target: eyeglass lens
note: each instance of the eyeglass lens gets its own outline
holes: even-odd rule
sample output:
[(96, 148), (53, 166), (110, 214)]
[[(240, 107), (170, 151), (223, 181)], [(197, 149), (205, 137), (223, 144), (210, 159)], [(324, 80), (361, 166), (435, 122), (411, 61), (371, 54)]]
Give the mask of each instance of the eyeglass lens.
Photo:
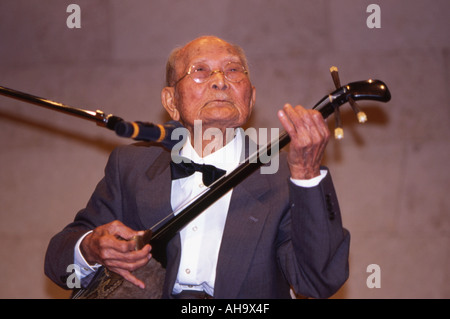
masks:
[(243, 80), (247, 73), (245, 69), (240, 63), (230, 62), (224, 67), (223, 71), (217, 70), (213, 72), (208, 65), (204, 63), (199, 63), (192, 66), (189, 71), (189, 74), (195, 82), (200, 83), (207, 81), (212, 74), (218, 72), (222, 72), (227, 80), (234, 82), (238, 82)]

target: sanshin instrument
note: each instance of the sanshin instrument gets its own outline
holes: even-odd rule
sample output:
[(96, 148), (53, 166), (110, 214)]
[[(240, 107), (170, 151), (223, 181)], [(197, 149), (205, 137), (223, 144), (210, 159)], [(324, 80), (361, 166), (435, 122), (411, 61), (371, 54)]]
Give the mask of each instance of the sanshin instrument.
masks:
[[(273, 140), (254, 154), (250, 154), (235, 170), (219, 179), (186, 206), (176, 213), (171, 214), (146, 231), (143, 236), (133, 238), (137, 250), (150, 243), (152, 247), (152, 258), (147, 265), (137, 270), (133, 274), (145, 282), (146, 288), (142, 290), (125, 280), (120, 276), (104, 267), (99, 268), (88, 286), (74, 291), (72, 298), (76, 299), (149, 298), (156, 299), (161, 297), (165, 274), (165, 248), (168, 241), (180, 230), (213, 203), (248, 176), (259, 168), (263, 163), (260, 159), (260, 154), (267, 154), (271, 157), (290, 142), (288, 134), (284, 131), (279, 137)], [(171, 121), (163, 125), (155, 125), (151, 123), (133, 122), (126, 122), (121, 118), (98, 110), (94, 112), (76, 108), (8, 88), (0, 86), (0, 94), (9, 97), (96, 122), (98, 125), (115, 131), (118, 136), (127, 137), (137, 140), (149, 140), (149, 136), (153, 135), (151, 141), (161, 142), (165, 147), (170, 149), (180, 140), (170, 140), (162, 138), (170, 135), (173, 130), (181, 126), (178, 122)], [(319, 111), (324, 118), (328, 118), (331, 114), (335, 114), (335, 137), (339, 139), (343, 138), (343, 132), (339, 107), (349, 102), (360, 123), (364, 123), (368, 118), (355, 102), (361, 100), (372, 100), (382, 102), (389, 102), (391, 95), (385, 83), (379, 80), (370, 80), (354, 82), (341, 86), (337, 68), (333, 66), (330, 70), (336, 90), (322, 98), (313, 108)], [(151, 131), (150, 135), (140, 136), (137, 131), (143, 128)], [(129, 127), (133, 128), (130, 132)]]

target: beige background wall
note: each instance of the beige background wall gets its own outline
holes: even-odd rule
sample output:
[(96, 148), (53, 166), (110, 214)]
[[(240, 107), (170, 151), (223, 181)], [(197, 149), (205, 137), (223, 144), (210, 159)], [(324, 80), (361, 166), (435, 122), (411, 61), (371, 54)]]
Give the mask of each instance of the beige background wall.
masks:
[[(391, 103), (363, 102), (370, 121), (362, 126), (357, 124), (349, 108), (343, 109), (346, 138), (341, 142), (331, 141), (327, 150), (326, 163), (332, 170), (340, 201), (344, 223), (352, 235), (349, 280), (335, 298), (450, 298), (449, 254), (450, 232), (449, 159), (450, 79), (449, 2), (445, 0), (370, 0), (309, 1), (293, 0), (152, 1), (60, 0), (1, 0), (0, 5), (0, 85), (43, 97), (75, 107), (91, 110), (100, 109), (129, 120), (164, 121), (159, 95), (163, 82), (165, 59), (172, 48), (203, 34), (214, 34), (242, 45), (248, 55), (257, 92), (257, 107), (251, 124), (256, 127), (279, 127), (275, 114), (285, 101), (310, 107), (334, 88), (328, 69), (333, 65), (339, 66), (342, 83), (375, 78), (383, 80), (388, 84), (393, 96)], [(87, 121), (0, 96), (0, 298), (66, 298), (69, 294), (51, 282), (43, 275), (43, 260), (48, 240), (73, 218), (74, 214), (83, 207), (102, 174), (109, 152), (117, 145), (132, 142), (117, 137), (111, 132)], [(381, 29), (371, 29), (366, 26), (366, 8), (372, 2), (381, 7)], [(81, 29), (68, 29), (66, 8), (71, 2), (81, 6)], [(369, 264), (378, 264), (381, 270), (381, 288), (368, 288), (366, 284)]]

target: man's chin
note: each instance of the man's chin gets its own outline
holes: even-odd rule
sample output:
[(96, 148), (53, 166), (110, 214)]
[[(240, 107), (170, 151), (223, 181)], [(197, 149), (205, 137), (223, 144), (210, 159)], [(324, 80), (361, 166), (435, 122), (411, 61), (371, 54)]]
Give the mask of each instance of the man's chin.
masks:
[(223, 105), (212, 107), (206, 107), (202, 109), (199, 119), (201, 119), (204, 124), (213, 123), (232, 123), (239, 120), (240, 115), (235, 107), (229, 104), (227, 105)]
[(216, 128), (221, 129), (238, 127), (240, 126), (239, 115), (233, 114), (228, 114), (228, 116), (217, 116), (206, 114), (199, 119), (200, 121), (201, 119), (201, 125), (205, 128)]

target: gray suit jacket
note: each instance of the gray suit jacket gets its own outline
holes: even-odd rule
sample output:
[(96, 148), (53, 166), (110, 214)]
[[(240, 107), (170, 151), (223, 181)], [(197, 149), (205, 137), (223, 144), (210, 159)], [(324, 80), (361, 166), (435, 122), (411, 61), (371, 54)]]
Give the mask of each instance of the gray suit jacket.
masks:
[[(289, 181), (289, 171), (282, 151), (277, 174), (260, 174), (259, 170), (248, 177), (234, 189), (220, 249), (215, 284), (215, 298), (289, 298), (290, 286), (301, 295), (318, 298), (328, 298), (341, 287), (348, 277), (348, 259), (350, 235), (342, 226), (339, 207), (330, 174), (318, 186), (311, 188), (297, 187)], [(51, 239), (46, 255), (45, 274), (61, 287), (66, 288), (67, 266), (73, 263), (73, 254), (75, 243), (83, 233), (98, 226), (118, 219), (131, 228), (137, 230), (148, 229), (171, 212), (170, 199), (171, 183), (169, 163), (171, 154), (162, 148), (142, 143), (134, 145), (122, 146), (113, 151), (105, 170), (105, 177), (100, 181), (86, 207), (77, 214), (74, 221)], [(163, 296), (169, 299), (176, 279), (180, 258), (180, 239), (178, 234), (167, 245), (167, 265)]]

